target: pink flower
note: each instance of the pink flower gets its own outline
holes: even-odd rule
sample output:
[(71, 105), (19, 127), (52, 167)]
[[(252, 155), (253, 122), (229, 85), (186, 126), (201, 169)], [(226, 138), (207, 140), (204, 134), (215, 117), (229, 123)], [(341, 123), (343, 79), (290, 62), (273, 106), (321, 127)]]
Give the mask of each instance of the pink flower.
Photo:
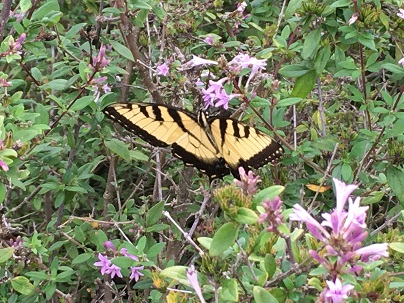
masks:
[(356, 22), (358, 18), (358, 14), (357, 13), (353, 13), (353, 14), (349, 20), (348, 24), (351, 25)]
[(157, 69), (157, 73), (158, 75), (167, 76), (169, 75), (169, 68), (167, 64), (165, 63), (163, 64), (158, 66)]
[(210, 106), (220, 107), (221, 105), (224, 109), (228, 109), (228, 102), (234, 98), (238, 96), (240, 96), (240, 94), (227, 94), (223, 86), (223, 84), (227, 81), (227, 77), (226, 77), (216, 81), (209, 80), (209, 87), (206, 89), (202, 89), (202, 98), (205, 104), (204, 108), (206, 109)]
[(201, 58), (194, 55), (193, 54), (193, 59), (183, 64), (180, 70), (186, 70), (196, 66), (205, 65), (217, 65), (218, 63), (218, 62)]
[(261, 205), (265, 208), (265, 213), (262, 213), (259, 218), (259, 223), (261, 224), (265, 222), (269, 223), (268, 224), (267, 231), (269, 232), (273, 232), (278, 233), (278, 226), (282, 223), (283, 219), (282, 210), (282, 202), (280, 198), (279, 197), (275, 197), (272, 201), (270, 199), (266, 199)]
[(259, 177), (260, 176), (254, 176), (253, 172), (250, 170), (247, 175), (244, 168), (240, 166), (238, 169), (239, 175), (240, 180), (236, 179), (234, 179), (235, 184), (242, 189), (245, 194), (249, 195), (253, 195), (256, 193), (257, 189), (256, 187), (257, 183), (261, 181)]
[(109, 260), (107, 256), (105, 256), (100, 253), (99, 252), (98, 257), (99, 261), (94, 263), (94, 267), (95, 266), (101, 267), (101, 273), (102, 275), (106, 274), (108, 269), (109, 269), (112, 264), (110, 260)]
[(109, 249), (113, 251), (114, 253), (116, 250), (114, 245), (111, 241), (107, 241), (103, 243), (104, 248), (105, 250), (109, 250)]
[(359, 249), (355, 251), (356, 254), (361, 256), (361, 261), (365, 262), (378, 260), (381, 257), (387, 257), (389, 256), (388, 251), (388, 243), (380, 243), (376, 244), (373, 244)]
[(289, 215), (289, 219), (293, 221), (300, 221), (306, 223), (306, 226), (313, 236), (317, 238), (317, 239), (321, 241), (326, 242), (330, 235), (317, 220), (314, 219), (303, 207), (298, 204), (293, 205), (294, 211)]
[(255, 57), (251, 57), (247, 54), (240, 54), (235, 57), (229, 62), (229, 67), (237, 73), (241, 71), (241, 69), (250, 67), (251, 68), (251, 72), (249, 77), (246, 83), (247, 88), (249, 83), (257, 73), (261, 70), (265, 70), (266, 64), (266, 60), (264, 59), (256, 59)]
[(14, 239), (10, 239), (9, 242), (11, 247), (12, 247), (16, 250), (18, 250), (22, 248), (23, 246), (24, 240), (20, 237), (22, 236), (18, 236), (14, 241)]
[(225, 90), (223, 88), (218, 95), (216, 95), (217, 100), (215, 106), (215, 107), (219, 107), (221, 106), (225, 109), (227, 110), (229, 101), (241, 95), (239, 94), (227, 94)]
[(144, 266), (137, 266), (139, 267), (132, 266), (131, 268), (130, 266), (131, 272), (130, 278), (131, 280), (134, 279), (136, 283), (140, 278), (142, 276), (144, 276), (144, 274), (139, 271), (144, 269)]
[(2, 160), (0, 158), (0, 166), (4, 171), (8, 171), (9, 169), (8, 165)]
[(124, 255), (124, 256), (132, 259), (136, 261), (139, 261), (139, 258), (136, 256), (132, 254), (128, 253), (126, 248), (122, 248), (120, 251), (121, 251), (122, 255)]
[(242, 3), (238, 3), (237, 5), (237, 9), (236, 10), (240, 13), (242, 14), (247, 6), (246, 2), (244, 0)]
[(115, 275), (122, 278), (123, 277), (121, 273), (121, 268), (118, 266), (114, 264), (112, 264), (106, 269), (105, 273), (110, 275), (112, 279), (113, 278), (115, 277)]
[(214, 43), (214, 41), (212, 35), (208, 35), (203, 41), (208, 44), (211, 45), (215, 44)]
[(0, 77), (0, 87), (8, 87), (12, 86), (12, 82), (8, 81), (7, 80)]
[(202, 81), (199, 77), (195, 83), (196, 86), (200, 86), (203, 87), (205, 85), (203, 81)]
[(191, 266), (186, 272), (189, 283), (190, 281), (191, 286), (195, 291), (201, 303), (205, 303), (205, 301), (202, 294), (202, 291), (197, 278), (197, 273), (194, 267), (194, 265), (191, 265)]
[(109, 64), (111, 60), (106, 59), (105, 55), (106, 47), (105, 45), (102, 45), (99, 52), (97, 56), (93, 57), (92, 64), (89, 65), (89, 67), (95, 71), (99, 71), (101, 70)]
[(102, 83), (105, 82), (107, 80), (107, 76), (102, 76), (104, 77), (93, 78), (89, 84), (93, 86), (95, 99), (94, 102), (98, 102), (98, 100), (101, 94), (100, 89), (101, 89), (105, 92), (103, 93), (107, 93), (111, 91), (111, 89), (108, 84), (109, 83)]
[[(316, 221), (310, 214), (299, 205), (294, 205), (294, 210), (290, 215), (290, 220), (297, 220), (305, 223), (311, 234), (323, 243), (327, 252), (321, 256), (316, 252), (312, 250), (308, 253), (330, 271), (340, 273), (344, 273), (344, 267), (354, 261), (356, 256), (361, 256), (361, 261), (366, 262), (378, 259), (383, 256), (388, 256), (387, 243), (374, 244), (366, 247), (362, 247), (363, 243), (367, 236), (366, 213), (368, 206), (360, 206), (360, 200), (359, 196), (354, 202), (349, 196), (357, 187), (356, 185), (348, 185), (334, 178), (336, 194), (336, 208), (330, 213), (322, 214), (323, 220), (321, 224)], [(363, 267), (359, 266), (353, 265), (347, 270), (350, 272), (358, 272)], [(345, 205), (348, 200), (348, 211), (345, 210)], [(329, 233), (323, 226), (329, 228)]]
[(20, 49), (22, 48), (22, 44), (26, 37), (26, 33), (22, 33), (15, 43), (12, 39), (9, 40), (9, 44), (10, 48), (9, 53), (12, 54), (14, 53), (21, 54)]
[(335, 283), (331, 281), (326, 281), (327, 285), (328, 285), (328, 289), (326, 292), (325, 297), (329, 299), (327, 302), (338, 303), (343, 303), (348, 298), (348, 294), (354, 287), (353, 285), (349, 284), (347, 284), (343, 286), (342, 285), (341, 281), (337, 278), (336, 277)]
[(404, 66), (404, 57), (398, 61), (398, 64), (400, 64)]
[(404, 9), (401, 9), (400, 7), (399, 11), (401, 12), (397, 13), (397, 16), (403, 19), (404, 19)]
[(220, 93), (220, 91), (224, 89), (223, 85), (225, 81), (226, 83), (227, 79), (226, 77), (216, 81), (209, 80), (209, 87), (206, 89), (202, 89), (202, 98), (205, 104), (205, 109), (210, 106), (213, 106), (215, 101)]

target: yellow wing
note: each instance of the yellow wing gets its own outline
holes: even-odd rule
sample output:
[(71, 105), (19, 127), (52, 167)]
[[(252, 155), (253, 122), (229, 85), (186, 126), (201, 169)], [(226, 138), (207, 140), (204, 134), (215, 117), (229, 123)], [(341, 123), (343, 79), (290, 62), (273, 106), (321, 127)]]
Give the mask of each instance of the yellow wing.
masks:
[(258, 168), (270, 162), (276, 162), (283, 153), (283, 148), (268, 135), (253, 127), (248, 126), (233, 119), (214, 118), (208, 121), (209, 123), (212, 134), (220, 153), (231, 170), (232, 174), (236, 176), (238, 175), (238, 167), (242, 166), (247, 172), (249, 167)]
[(204, 129), (198, 122), (197, 118), (192, 114), (179, 109), (163, 105), (138, 103), (134, 104), (118, 103), (105, 108), (104, 112), (107, 116), (144, 140), (152, 145), (160, 147), (171, 146), (173, 155), (182, 160), (185, 164), (193, 166), (204, 172), (211, 178), (221, 177), (229, 173), (229, 169), (225, 165), (225, 163), (219, 152), (209, 138)]

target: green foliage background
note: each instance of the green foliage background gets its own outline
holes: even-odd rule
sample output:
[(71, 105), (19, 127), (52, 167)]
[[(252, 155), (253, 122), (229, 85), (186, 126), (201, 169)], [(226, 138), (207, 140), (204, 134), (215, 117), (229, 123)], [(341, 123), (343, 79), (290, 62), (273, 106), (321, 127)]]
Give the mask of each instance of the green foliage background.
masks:
[[(393, 1), (278, 1), (262, 0), (246, 1), (248, 17), (236, 15), (237, 1), (167, 1), (140, 0), (108, 2), (100, 1), (26, 1), (4, 1), (0, 6), (6, 12), (8, 2), (12, 10), (1, 29), (1, 54), (8, 50), (11, 37), (16, 41), (23, 32), (27, 35), (20, 54), (0, 57), (1, 77), (12, 83), (12, 87), (0, 88), (0, 138), (3, 142), (0, 157), (10, 169), (0, 172), (0, 201), (4, 207), (0, 224), (0, 276), (4, 277), (0, 289), (1, 302), (88, 302), (102, 298), (114, 302), (196, 302), (195, 294), (176, 292), (172, 289), (191, 290), (185, 274), (186, 267), (195, 262), (206, 301), (214, 302), (313, 302), (325, 286), (320, 274), (310, 271), (316, 263), (304, 264), (308, 249), (316, 245), (310, 237), (289, 226), (296, 262), (303, 264), (297, 271), (285, 252), (285, 242), (256, 223), (258, 204), (281, 193), (286, 216), (295, 202), (310, 207), (316, 216), (335, 207), (333, 190), (318, 192), (307, 189), (307, 184), (332, 185), (330, 176), (359, 185), (357, 193), (370, 208), (368, 225), (372, 231), (369, 242), (395, 242), (390, 258), (371, 272), (370, 278), (357, 281), (356, 290), (362, 293), (361, 302), (376, 294), (378, 302), (401, 302), (403, 285), (402, 274), (388, 275), (402, 272), (402, 211), (404, 200), (404, 97), (404, 67), (397, 62), (404, 57), (404, 19), (397, 16), (401, 4)], [(127, 100), (134, 102), (163, 102), (197, 112), (201, 105), (201, 95), (193, 86), (202, 70), (181, 71), (180, 67), (195, 55), (222, 63), (209, 69), (214, 74), (223, 76), (223, 66), (240, 52), (267, 60), (265, 79), (256, 84), (256, 96), (241, 118), (264, 129), (266, 120), (276, 129), (275, 136), (287, 150), (281, 163), (275, 167), (266, 166), (260, 170), (262, 190), (246, 205), (233, 187), (221, 188), (234, 180), (231, 176), (213, 186), (218, 190), (214, 193), (205, 177), (163, 151), (157, 151), (104, 118), (102, 108), (113, 102)], [(117, 258), (114, 262), (123, 267), (124, 278), (112, 280), (93, 265), (99, 252), (106, 253), (103, 244), (107, 240), (139, 257), (138, 265), (145, 265), (144, 275), (138, 283), (129, 280), (128, 260)], [(112, 62), (97, 76), (88, 68), (102, 44), (108, 46), (106, 56)], [(105, 75), (112, 92), (105, 93), (95, 102), (92, 78)], [(169, 61), (170, 76), (156, 77), (155, 67)], [(25, 246), (17, 251), (10, 249), (10, 239), (23, 236)], [(240, 114), (241, 100), (232, 100), (230, 110)], [(202, 41), (210, 33), (216, 43), (211, 46)], [(181, 231), (187, 231), (196, 244), (192, 244)], [(241, 209), (231, 209), (239, 201)], [(253, 108), (265, 119), (260, 120)], [(284, 187), (269, 187), (275, 183)]]

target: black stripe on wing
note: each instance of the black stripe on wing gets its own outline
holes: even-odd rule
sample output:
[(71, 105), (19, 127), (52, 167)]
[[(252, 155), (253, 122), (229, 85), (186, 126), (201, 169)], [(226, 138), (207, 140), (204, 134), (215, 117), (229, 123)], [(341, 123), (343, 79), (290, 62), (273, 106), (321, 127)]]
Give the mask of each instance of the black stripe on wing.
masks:
[(283, 153), (283, 149), (280, 144), (275, 141), (268, 135), (255, 128), (244, 124), (236, 120), (228, 118), (212, 118), (208, 120), (213, 136), (217, 143), (219, 150), (234, 176), (238, 176), (238, 167), (242, 166), (247, 171), (251, 168), (258, 168), (268, 163), (274, 163), (280, 158)]

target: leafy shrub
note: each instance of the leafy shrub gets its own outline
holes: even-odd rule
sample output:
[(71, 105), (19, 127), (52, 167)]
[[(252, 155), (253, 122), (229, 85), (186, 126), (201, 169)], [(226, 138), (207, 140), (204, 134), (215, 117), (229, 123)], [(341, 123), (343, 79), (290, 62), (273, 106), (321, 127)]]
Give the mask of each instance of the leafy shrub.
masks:
[[(6, 1), (2, 3), (2, 21), (0, 25), (0, 175), (0, 200), (3, 205), (0, 223), (0, 296), (3, 302), (144, 302), (192, 302), (196, 300), (214, 302), (398, 302), (403, 301), (402, 260), (402, 206), (404, 202), (404, 130), (403, 66), (404, 12), (395, 1), (288, 1), (158, 1), (150, 0), (105, 2), (71, 1)], [(220, 115), (226, 107), (239, 119), (271, 134), (286, 149), (281, 164), (260, 169), (261, 183), (251, 173), (241, 172), (241, 180), (235, 183), (230, 176), (210, 184), (202, 174), (172, 157), (162, 149), (152, 147), (105, 118), (102, 110), (112, 102), (142, 102), (165, 103), (196, 112), (201, 108)], [(349, 200), (352, 192), (359, 200)]]

